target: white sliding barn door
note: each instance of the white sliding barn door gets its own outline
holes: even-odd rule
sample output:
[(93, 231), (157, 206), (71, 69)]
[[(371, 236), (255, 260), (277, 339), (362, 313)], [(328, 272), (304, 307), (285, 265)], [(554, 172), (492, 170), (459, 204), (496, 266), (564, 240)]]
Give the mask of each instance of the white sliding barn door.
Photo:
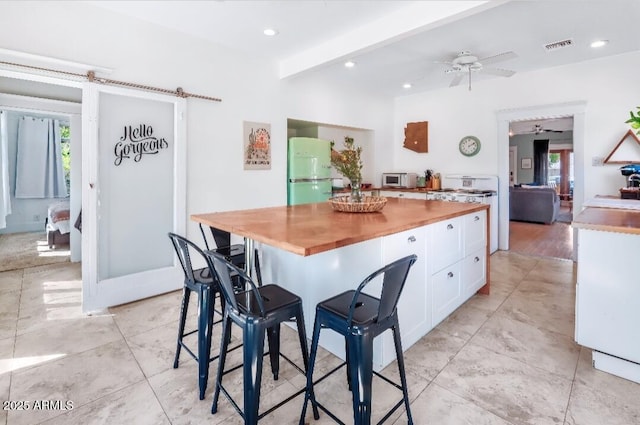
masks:
[(86, 83), (83, 89), (83, 238), (83, 312), (89, 312), (167, 292), (182, 287), (183, 275), (167, 233), (172, 231), (184, 235), (186, 226), (186, 155), (185, 148), (186, 122), (185, 118), (186, 100), (176, 97)]

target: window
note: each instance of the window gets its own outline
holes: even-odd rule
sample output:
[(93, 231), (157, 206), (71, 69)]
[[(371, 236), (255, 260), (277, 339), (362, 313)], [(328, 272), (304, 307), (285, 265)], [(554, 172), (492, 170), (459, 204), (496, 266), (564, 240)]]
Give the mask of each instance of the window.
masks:
[(550, 150), (548, 158), (548, 181), (554, 183), (558, 189), (558, 193), (571, 200), (573, 192), (574, 170), (573, 151), (570, 149), (560, 149), (558, 150)]
[(61, 149), (63, 169), (65, 177), (65, 181), (67, 189), (67, 193), (71, 194), (70, 187), (70, 173), (71, 169), (70, 146), (70, 128), (69, 123), (60, 123)]

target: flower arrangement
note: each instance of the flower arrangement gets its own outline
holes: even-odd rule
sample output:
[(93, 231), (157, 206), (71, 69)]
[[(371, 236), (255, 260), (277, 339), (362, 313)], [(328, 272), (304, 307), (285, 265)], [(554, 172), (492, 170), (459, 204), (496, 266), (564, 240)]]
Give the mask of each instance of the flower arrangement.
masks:
[(361, 171), (363, 163), (361, 159), (362, 147), (356, 147), (353, 138), (345, 135), (344, 142), (345, 149), (339, 151), (333, 150), (334, 142), (331, 142), (331, 165), (340, 173), (352, 182), (356, 182), (360, 183), (362, 179)]
[(637, 107), (638, 111), (635, 116), (633, 111), (630, 111), (630, 119), (629, 119), (624, 123), (629, 123), (633, 129), (637, 130), (635, 134), (640, 135), (640, 106)]

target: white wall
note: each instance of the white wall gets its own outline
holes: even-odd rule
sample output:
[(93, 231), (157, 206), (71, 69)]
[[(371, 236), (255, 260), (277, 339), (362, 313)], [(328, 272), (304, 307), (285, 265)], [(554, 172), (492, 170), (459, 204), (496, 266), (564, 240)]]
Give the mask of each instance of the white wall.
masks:
[[(464, 85), (396, 99), (394, 126), (394, 166), (419, 170), (428, 167), (444, 173), (454, 172), (498, 174), (497, 125), (496, 112), (501, 110), (582, 101), (586, 102), (584, 146), (584, 180), (580, 186), (584, 192), (584, 200), (599, 194), (619, 195), (618, 189), (626, 183), (615, 165), (591, 166), (592, 157), (605, 157), (629, 128), (624, 122), (632, 109), (636, 107), (640, 98), (640, 85), (635, 82), (640, 64), (640, 52), (633, 52), (607, 58), (533, 72), (517, 74), (510, 78), (499, 78), (474, 83), (470, 92)], [(406, 122), (429, 120), (429, 154), (417, 154), (402, 148), (403, 128)], [(468, 158), (458, 152), (458, 142), (464, 135), (475, 135), (482, 141), (482, 149), (478, 155)]]
[[(4, 48), (100, 66), (114, 69), (109, 78), (172, 89), (179, 86), (188, 92), (223, 98), (221, 103), (188, 99), (188, 173), (187, 214), (286, 204), (286, 163), (287, 117), (372, 130), (374, 134), (376, 149), (373, 169), (378, 173), (380, 168), (379, 146), (391, 138), (392, 106), (390, 101), (327, 85), (316, 77), (283, 82), (277, 78), (274, 64), (160, 27), (77, 2), (3, 2), (0, 6), (0, 37)], [(244, 171), (242, 165), (242, 121), (271, 123), (272, 169), (267, 171)], [(189, 237), (198, 237), (195, 224), (189, 223)]]

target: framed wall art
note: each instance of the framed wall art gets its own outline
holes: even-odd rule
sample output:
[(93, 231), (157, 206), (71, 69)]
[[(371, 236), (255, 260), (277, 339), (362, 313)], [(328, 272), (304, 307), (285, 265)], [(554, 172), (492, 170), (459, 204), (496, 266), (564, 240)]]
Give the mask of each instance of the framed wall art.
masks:
[(522, 158), (521, 161), (521, 168), (524, 169), (531, 169), (532, 167), (532, 158)]
[(243, 161), (245, 170), (267, 170), (271, 169), (271, 154), (270, 131), (270, 124), (264, 123), (249, 122), (245, 121), (243, 124), (243, 134), (244, 154)]

